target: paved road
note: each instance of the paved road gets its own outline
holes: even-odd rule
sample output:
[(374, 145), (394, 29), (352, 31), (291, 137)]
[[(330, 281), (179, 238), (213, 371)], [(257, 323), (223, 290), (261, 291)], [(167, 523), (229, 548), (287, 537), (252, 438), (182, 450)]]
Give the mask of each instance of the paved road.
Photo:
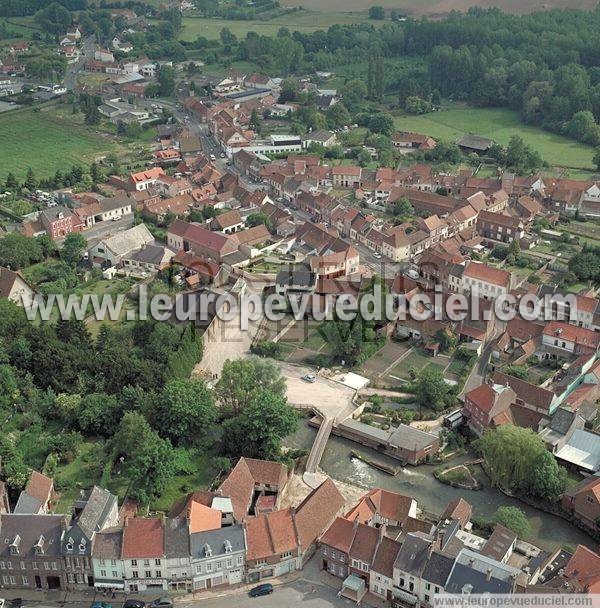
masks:
[(81, 46), (81, 52), (79, 60), (77, 62), (68, 65), (64, 83), (66, 89), (70, 91), (76, 88), (77, 82), (77, 76), (83, 69), (84, 64), (88, 59), (93, 59), (95, 44), (95, 36), (91, 35), (84, 39)]
[(463, 396), (470, 391), (484, 383), (487, 368), (495, 342), (495, 337), (492, 337), (484, 347), (482, 353), (474, 367), (463, 388), (461, 396)]
[[(203, 607), (210, 608), (230, 608), (234, 606), (238, 608), (280, 608), (284, 606), (303, 606), (303, 608), (327, 608), (347, 606), (355, 606), (356, 604), (344, 598), (337, 598), (337, 590), (321, 585), (313, 585), (306, 581), (301, 580), (281, 587), (275, 587), (274, 592), (270, 595), (257, 598), (250, 598), (246, 593), (233, 596), (214, 598), (203, 597), (201, 601)], [(198, 606), (198, 602), (192, 602), (188, 604), (180, 604), (185, 608)]]

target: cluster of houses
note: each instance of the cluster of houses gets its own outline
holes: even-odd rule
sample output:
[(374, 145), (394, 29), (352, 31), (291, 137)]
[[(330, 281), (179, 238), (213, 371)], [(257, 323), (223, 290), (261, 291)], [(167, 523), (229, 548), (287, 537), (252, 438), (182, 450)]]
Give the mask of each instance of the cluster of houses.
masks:
[(197, 490), (176, 500), (168, 514), (157, 517), (138, 517), (135, 502), (126, 499), (120, 508), (116, 496), (97, 486), (82, 492), (67, 514), (56, 513), (57, 496), (51, 478), (34, 471), (12, 510), (4, 484), (0, 481), (0, 533), (5, 540), (0, 547), (0, 581), (6, 589), (73, 590), (97, 589), (129, 593), (161, 591), (193, 592), (273, 579), (301, 569), (313, 555), (326, 576), (339, 579), (341, 595), (359, 603), (368, 592), (377, 597), (405, 605), (432, 605), (438, 594), (522, 593), (528, 591), (560, 593), (596, 593), (600, 585), (600, 556), (580, 544), (573, 553), (562, 549), (550, 553), (522, 540), (505, 527), (497, 524), (488, 540), (473, 533), (471, 522), (472, 508), (463, 498), (449, 503), (440, 519), (425, 518), (414, 499), (387, 490), (373, 489), (349, 507), (333, 481), (326, 479), (297, 505), (283, 507), (289, 473), (281, 463), (241, 458), (216, 491)]

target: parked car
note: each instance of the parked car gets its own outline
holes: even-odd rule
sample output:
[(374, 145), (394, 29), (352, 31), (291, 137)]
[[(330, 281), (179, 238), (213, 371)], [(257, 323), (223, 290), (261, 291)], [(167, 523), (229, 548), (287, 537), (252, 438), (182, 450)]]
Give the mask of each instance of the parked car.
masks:
[(4, 600), (6, 599), (0, 598), (0, 608), (5, 608), (6, 601)]
[(269, 583), (265, 583), (251, 589), (249, 593), (250, 597), (258, 597), (271, 594), (273, 591), (273, 585)]
[(302, 379), (307, 382), (312, 383), (316, 382), (316, 376), (313, 374), (304, 374), (306, 375), (302, 376)]
[(142, 601), (134, 599), (127, 599), (124, 603), (122, 608), (145, 608), (146, 604)]
[(12, 599), (10, 604), (11, 608), (21, 608), (23, 604), (23, 602), (22, 598), (16, 598)]
[(373, 254), (374, 258), (379, 259), (383, 258), (382, 257), (382, 254), (380, 252), (376, 252)]
[(112, 608), (112, 604), (104, 602), (99, 601), (95, 601), (91, 604), (90, 608)]
[(149, 604), (148, 608), (173, 608), (173, 602), (170, 597), (164, 596), (155, 600)]

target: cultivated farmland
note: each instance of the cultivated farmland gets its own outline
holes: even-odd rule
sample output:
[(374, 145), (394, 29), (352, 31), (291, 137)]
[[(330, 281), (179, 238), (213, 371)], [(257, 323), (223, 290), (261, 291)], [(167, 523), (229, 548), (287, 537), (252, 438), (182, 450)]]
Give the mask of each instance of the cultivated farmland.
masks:
[(497, 7), (507, 12), (520, 14), (548, 8), (574, 8), (593, 9), (598, 3), (594, 0), (547, 0), (543, 3), (539, 0), (376, 0), (281, 0), (281, 6), (302, 6), (308, 9), (328, 11), (358, 11), (365, 10), (374, 5), (381, 6), (388, 10), (395, 10), (418, 16), (424, 15), (431, 16), (446, 15), (453, 10), (464, 11), (471, 7)]

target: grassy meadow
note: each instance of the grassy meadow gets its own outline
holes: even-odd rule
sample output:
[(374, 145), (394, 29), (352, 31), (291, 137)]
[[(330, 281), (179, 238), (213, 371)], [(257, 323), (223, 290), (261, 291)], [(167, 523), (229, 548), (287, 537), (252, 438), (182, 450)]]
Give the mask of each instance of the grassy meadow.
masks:
[[(266, 20), (262, 19), (250, 20), (230, 20), (195, 17), (184, 17), (182, 21), (183, 27), (179, 39), (187, 41), (194, 41), (199, 35), (209, 39), (218, 39), (222, 29), (226, 27), (235, 35), (240, 38), (245, 37), (247, 32), (252, 31), (262, 35), (275, 36), (281, 27), (286, 27), (291, 31), (299, 31), (305, 33), (326, 29), (335, 24), (348, 25), (366, 22), (368, 18), (365, 12), (354, 13), (342, 12), (299, 11)], [(370, 22), (376, 24), (381, 22)]]
[(72, 110), (51, 105), (37, 109), (26, 108), (0, 113), (0, 157), (2, 161), (0, 168), (0, 180), (5, 179), (8, 173), (13, 172), (19, 180), (25, 177), (28, 167), (32, 167), (37, 177), (47, 177), (59, 170), (66, 170), (76, 163), (89, 163), (100, 157), (114, 152), (119, 153), (124, 149), (122, 144), (116, 142), (112, 136), (100, 132), (97, 128), (85, 125), (81, 114), (71, 115)]
[(545, 131), (537, 127), (521, 123), (518, 113), (506, 108), (472, 108), (465, 106), (453, 106), (429, 114), (418, 116), (401, 115), (394, 118), (397, 129), (424, 133), (438, 139), (454, 141), (467, 132), (491, 138), (505, 146), (513, 135), (519, 135), (530, 145), (540, 153), (543, 159), (552, 165), (575, 169), (593, 169), (592, 159), (594, 152), (593, 148), (577, 142), (571, 139)]

